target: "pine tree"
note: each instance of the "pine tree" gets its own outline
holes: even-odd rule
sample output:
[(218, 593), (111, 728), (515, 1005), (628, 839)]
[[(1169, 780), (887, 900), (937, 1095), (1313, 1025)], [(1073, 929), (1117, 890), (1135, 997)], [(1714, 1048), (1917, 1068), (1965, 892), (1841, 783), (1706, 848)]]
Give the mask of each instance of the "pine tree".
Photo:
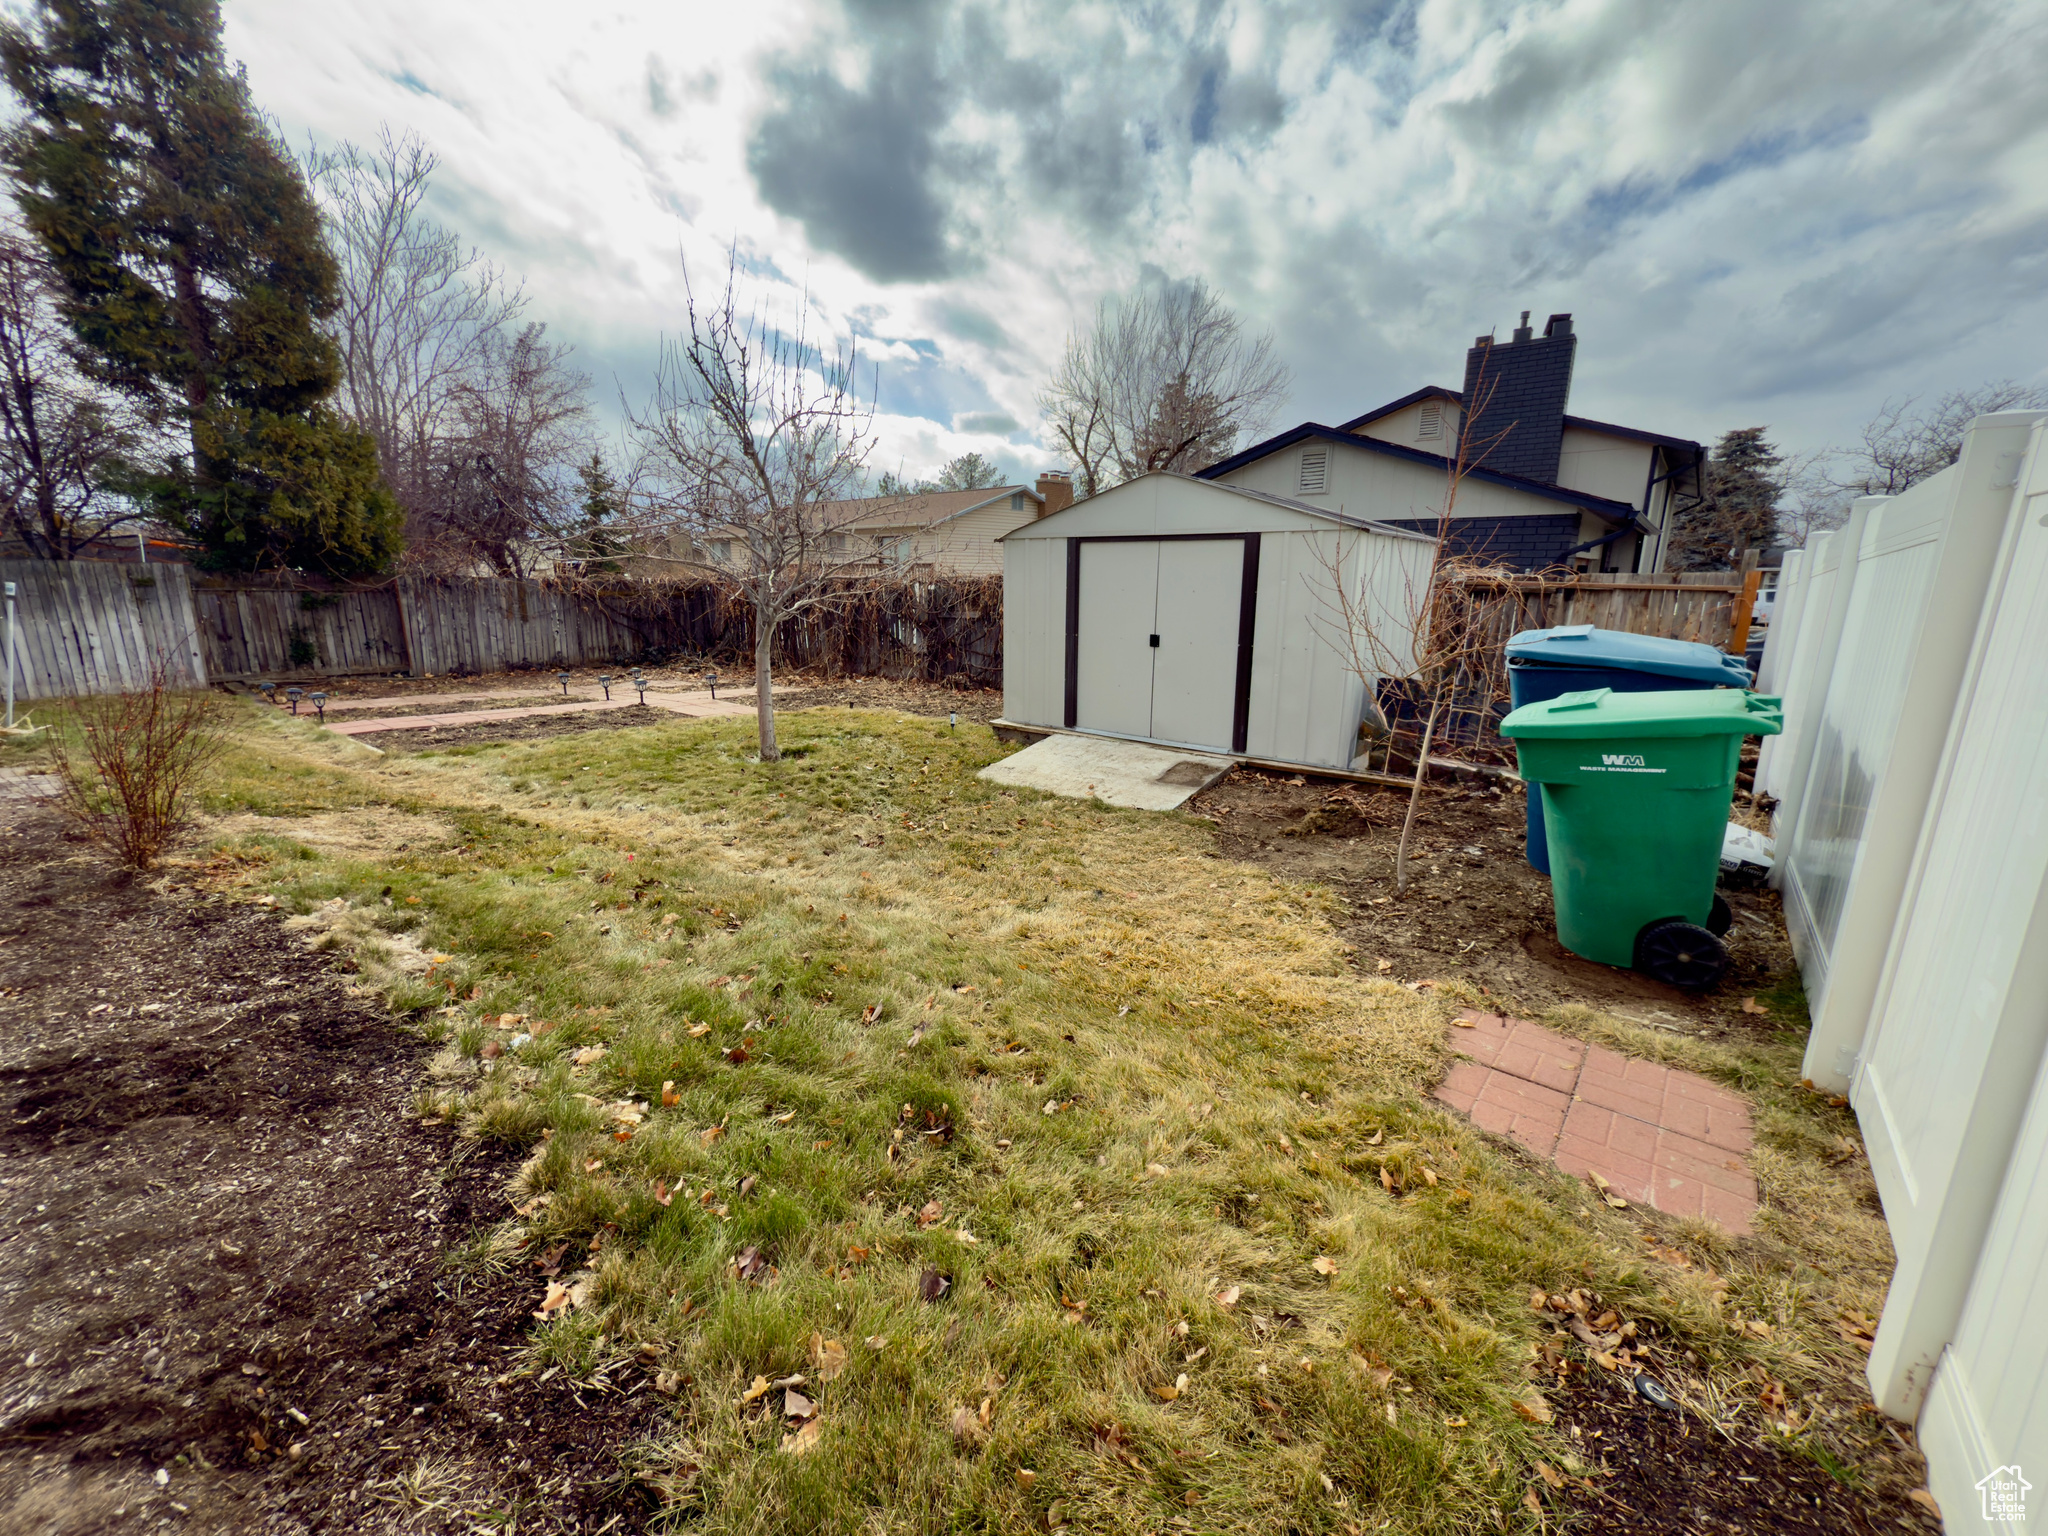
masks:
[(1755, 427), (1725, 432), (1706, 465), (1704, 498), (1679, 510), (1666, 562), (1673, 571), (1732, 569), (1747, 549), (1768, 547), (1777, 533), (1777, 503), (1785, 495), (1784, 458), (1766, 438), (1767, 427)]
[(581, 521), (570, 541), (572, 553), (582, 561), (585, 571), (617, 572), (621, 567), (615, 557), (625, 551), (614, 524), (623, 510), (617, 484), (599, 450), (593, 450), (588, 464), (579, 467), (577, 472), (583, 493), (579, 506)]
[(3, 145), (24, 222), (48, 255), (61, 285), (60, 305), (90, 375), (189, 431), (190, 457), (159, 466), (130, 466), (126, 487), (199, 542), (212, 567), (311, 569), (342, 577), (387, 568), (400, 549), (399, 508), (381, 481), (373, 442), (328, 406), (340, 374), (337, 347), (318, 327), (337, 305), (337, 266), (322, 240), (319, 215), (297, 167), (251, 105), (245, 76), (224, 57), (217, 0), (41, 0), (34, 24), (0, 27), (0, 67), (26, 111)]

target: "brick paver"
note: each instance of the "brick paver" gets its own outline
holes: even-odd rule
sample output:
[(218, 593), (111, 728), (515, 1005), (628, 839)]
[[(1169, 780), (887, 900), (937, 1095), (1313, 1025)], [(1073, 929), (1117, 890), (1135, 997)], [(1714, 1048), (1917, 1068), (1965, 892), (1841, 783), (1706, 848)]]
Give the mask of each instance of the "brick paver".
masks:
[(1450, 1043), (1459, 1056), (1434, 1095), (1485, 1130), (1508, 1137), (1575, 1177), (1597, 1172), (1620, 1197), (1673, 1214), (1706, 1217), (1737, 1233), (1748, 1233), (1757, 1204), (1756, 1183), (1745, 1159), (1753, 1139), (1748, 1105), (1738, 1096), (1694, 1074), (1580, 1042), (1526, 1021), (1467, 1009), (1450, 1031)]

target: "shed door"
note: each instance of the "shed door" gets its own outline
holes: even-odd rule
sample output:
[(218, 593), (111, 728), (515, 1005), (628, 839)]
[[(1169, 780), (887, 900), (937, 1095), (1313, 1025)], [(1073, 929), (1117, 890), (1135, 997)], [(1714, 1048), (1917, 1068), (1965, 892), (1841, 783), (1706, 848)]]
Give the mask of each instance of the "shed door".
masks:
[(1155, 630), (1159, 637), (1153, 682), (1150, 736), (1160, 740), (1229, 751), (1232, 743), (1239, 626), (1237, 621), (1242, 592), (1245, 547), (1242, 541), (1170, 541), (1160, 545)]
[(1074, 663), (1074, 725), (1080, 729), (1157, 740), (1227, 752), (1234, 750), (1241, 645), (1246, 641), (1241, 613), (1247, 544), (1242, 537), (1214, 539), (1110, 540), (1080, 542)]
[(1080, 545), (1075, 725), (1081, 729), (1138, 737), (1151, 736), (1154, 654), (1150, 641), (1156, 604), (1160, 545), (1156, 542), (1088, 542)]

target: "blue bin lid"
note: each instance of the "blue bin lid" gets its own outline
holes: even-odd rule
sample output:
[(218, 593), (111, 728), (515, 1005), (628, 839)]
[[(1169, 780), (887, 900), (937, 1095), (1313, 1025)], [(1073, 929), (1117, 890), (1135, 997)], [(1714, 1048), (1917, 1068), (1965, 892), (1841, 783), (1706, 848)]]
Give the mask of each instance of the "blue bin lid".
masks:
[(1751, 680), (1745, 658), (1731, 656), (1707, 644), (1601, 629), (1589, 624), (1519, 632), (1510, 639), (1505, 649), (1509, 659), (1540, 665), (1602, 667), (1746, 688)]

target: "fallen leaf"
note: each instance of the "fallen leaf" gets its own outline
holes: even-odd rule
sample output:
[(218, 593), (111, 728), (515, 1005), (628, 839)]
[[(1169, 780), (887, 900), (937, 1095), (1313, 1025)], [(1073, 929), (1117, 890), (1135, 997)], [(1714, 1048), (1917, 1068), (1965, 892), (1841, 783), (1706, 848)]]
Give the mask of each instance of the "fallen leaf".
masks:
[(1463, 1428), (1468, 1426), (1468, 1420), (1463, 1417), (1449, 1417), (1444, 1420), (1446, 1428)]
[(1925, 1486), (1908, 1491), (1907, 1497), (1932, 1513), (1940, 1519), (1940, 1508), (1930, 1489)]
[(722, 1054), (729, 1063), (736, 1066), (743, 1065), (749, 1061), (751, 1057), (745, 1043), (726, 1049)]
[(573, 1064), (577, 1066), (585, 1066), (593, 1064), (602, 1059), (607, 1053), (607, 1047), (602, 1044), (597, 1044), (579, 1049), (572, 1057)]
[(796, 1117), (797, 1111), (794, 1109), (781, 1115), (773, 1117), (773, 1123), (780, 1125), (787, 1125)]
[(585, 1173), (594, 1173), (604, 1166), (601, 1158), (590, 1158), (585, 1161), (583, 1168)]
[(750, 1386), (743, 1395), (741, 1401), (742, 1405), (749, 1404), (766, 1395), (771, 1389), (771, 1383), (765, 1376), (757, 1375)]
[(1564, 1479), (1551, 1467), (1543, 1461), (1536, 1461), (1533, 1468), (1550, 1488), (1561, 1490), (1564, 1486)]
[(744, 1281), (756, 1280), (765, 1273), (768, 1267), (757, 1246), (750, 1245), (741, 1251), (734, 1261), (739, 1278)]
[(547, 1318), (557, 1311), (567, 1308), (570, 1304), (570, 1288), (562, 1283), (550, 1281), (538, 1310), (534, 1313), (535, 1317), (543, 1319)]
[(877, 1021), (882, 1011), (882, 1004), (871, 1004), (864, 1009), (861, 1020), (862, 1025), (871, 1025)]
[(980, 1438), (980, 1428), (973, 1410), (963, 1405), (955, 1410), (951, 1419), (951, 1430), (957, 1446), (966, 1447)]
[(1161, 1401), (1168, 1402), (1176, 1400), (1180, 1394), (1180, 1387), (1173, 1385), (1157, 1385), (1151, 1388), (1152, 1394)]
[(1379, 974), (1389, 974), (1393, 968), (1393, 962), (1385, 958), (1379, 958), (1376, 962), (1376, 969)]
[(936, 1302), (946, 1295), (952, 1284), (951, 1278), (942, 1274), (935, 1269), (927, 1268), (921, 1274), (918, 1287), (920, 1298), (927, 1302)]
[(847, 1251), (847, 1256), (851, 1261), (856, 1263), (865, 1262), (870, 1255), (871, 1250), (864, 1246), (850, 1246)]
[(1396, 1183), (1390, 1171), (1386, 1166), (1382, 1165), (1379, 1171), (1379, 1177), (1384, 1189), (1391, 1193), (1396, 1192)]
[(1542, 1503), (1536, 1494), (1533, 1488), (1525, 1489), (1523, 1501), (1526, 1507), (1540, 1516), (1543, 1509)]
[(955, 1238), (966, 1245), (972, 1246), (978, 1244), (978, 1239), (969, 1231), (965, 1228), (961, 1228), (955, 1231)]
[(657, 1203), (665, 1207), (671, 1206), (673, 1195), (664, 1182), (658, 1180), (655, 1185), (655, 1196)]
[(664, 1080), (661, 1089), (661, 1103), (664, 1108), (676, 1107), (680, 1101), (680, 1096), (672, 1080)]
[(798, 1420), (813, 1417), (817, 1412), (817, 1404), (792, 1387), (785, 1390), (783, 1413), (786, 1419)]
[(1382, 1144), (1384, 1140), (1384, 1127), (1376, 1130), (1371, 1138), (1367, 1141), (1366, 1145), (1371, 1146), (1378, 1146)]
[(794, 1455), (803, 1455), (814, 1449), (819, 1442), (822, 1429), (822, 1419), (813, 1416), (793, 1434), (784, 1435), (779, 1448), (782, 1452)]
[(1511, 1405), (1517, 1415), (1532, 1423), (1547, 1425), (1553, 1423), (1554, 1415), (1543, 1395), (1532, 1388), (1522, 1397), (1512, 1400)]
[(921, 1230), (928, 1228), (939, 1220), (941, 1215), (941, 1207), (939, 1202), (935, 1199), (926, 1204), (917, 1214), (917, 1225)]
[(1162, 1178), (1170, 1176), (1168, 1168), (1156, 1162), (1147, 1164), (1146, 1173), (1147, 1177)]
[(1216, 1294), (1214, 1299), (1220, 1307), (1227, 1310), (1235, 1306), (1241, 1298), (1242, 1291), (1240, 1286), (1234, 1285)]
[(1754, 996), (1743, 998), (1740, 1010), (1746, 1014), (1761, 1015), (1769, 1012), (1764, 1006), (1760, 1005)]
[(886, 1336), (876, 1335), (867, 1337), (864, 1342), (870, 1350), (878, 1352), (886, 1348), (889, 1342)]
[(692, 1038), (701, 1038), (711, 1032), (711, 1024), (703, 1022), (699, 1022), (691, 1025), (688, 1032)]
[(1315, 1259), (1312, 1266), (1317, 1273), (1327, 1276), (1334, 1276), (1338, 1271), (1339, 1266), (1333, 1258), (1327, 1255), (1322, 1255)]
[(1042, 1106), (1042, 1114), (1049, 1116), (1057, 1113), (1060, 1106), (1059, 1101), (1050, 1099)]
[(821, 1380), (828, 1382), (834, 1380), (845, 1368), (848, 1362), (848, 1353), (844, 1345), (838, 1341), (824, 1339), (821, 1334), (813, 1333), (810, 1344), (810, 1358)]
[(1018, 1468), (1015, 1474), (1015, 1480), (1019, 1488), (1028, 1490), (1037, 1481), (1037, 1475), (1034, 1470), (1026, 1468)]
[(700, 1140), (707, 1148), (726, 1134), (726, 1128), (722, 1124), (703, 1130), (700, 1134)]

